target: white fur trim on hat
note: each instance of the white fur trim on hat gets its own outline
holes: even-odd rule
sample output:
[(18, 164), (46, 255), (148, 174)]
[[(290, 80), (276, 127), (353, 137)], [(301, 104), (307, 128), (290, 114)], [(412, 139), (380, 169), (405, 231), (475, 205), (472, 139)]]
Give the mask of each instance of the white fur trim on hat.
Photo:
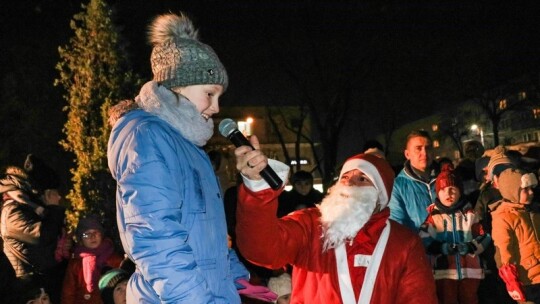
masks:
[(536, 177), (533, 173), (529, 173), (521, 176), (521, 188), (525, 188), (530, 187), (534, 188), (535, 187), (538, 185), (538, 181)]
[(373, 183), (378, 192), (379, 202), (382, 208), (386, 207), (388, 203), (389, 199), (387, 194), (387, 190), (383, 181), (377, 169), (373, 164), (366, 160), (354, 158), (346, 161), (342, 168), (339, 178), (341, 180), (343, 174), (352, 170), (357, 169), (364, 173)]

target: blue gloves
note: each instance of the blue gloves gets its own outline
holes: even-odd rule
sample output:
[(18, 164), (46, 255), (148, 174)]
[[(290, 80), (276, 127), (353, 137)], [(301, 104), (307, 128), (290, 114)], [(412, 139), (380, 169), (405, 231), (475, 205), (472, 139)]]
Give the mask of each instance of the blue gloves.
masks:
[(457, 252), (458, 254), (458, 248), (455, 244), (445, 243), (447, 242), (441, 244), (441, 253), (444, 255), (455, 255)]
[(471, 242), (464, 242), (466, 243), (462, 243), (456, 244), (457, 248), (458, 251), (460, 255), (474, 254), (476, 252), (477, 248), (477, 246)]

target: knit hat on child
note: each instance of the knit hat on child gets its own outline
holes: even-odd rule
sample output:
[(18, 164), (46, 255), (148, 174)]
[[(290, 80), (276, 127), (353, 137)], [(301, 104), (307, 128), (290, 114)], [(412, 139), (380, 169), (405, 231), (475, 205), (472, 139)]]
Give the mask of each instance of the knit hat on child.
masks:
[(290, 294), (292, 289), (292, 285), (291, 276), (287, 273), (286, 272), (276, 277), (271, 277), (268, 282), (268, 287), (272, 292), (276, 293), (278, 298), (284, 295)]
[(493, 180), (493, 175), (499, 175), (503, 171), (508, 168), (513, 167), (513, 164), (510, 158), (508, 157), (507, 152), (505, 146), (500, 145), (495, 148), (487, 166), (487, 174), (486, 178), (489, 180)]
[(98, 284), (102, 299), (105, 304), (114, 304), (113, 293), (116, 286), (120, 283), (124, 281), (129, 280), (130, 276), (127, 272), (121, 269), (112, 269), (107, 272), (103, 275), (101, 277)]
[(80, 219), (76, 229), (76, 234), (78, 239), (81, 240), (82, 238), (82, 234), (86, 231), (90, 229), (92, 229), (99, 230), (102, 234), (104, 231), (104, 229), (99, 220), (96, 216), (91, 215)]
[(526, 173), (522, 170), (510, 168), (500, 173), (498, 181), (498, 187), (502, 197), (507, 200), (511, 202), (518, 203), (520, 200), (520, 193), (522, 188), (531, 187), (536, 187), (538, 183), (536, 176), (532, 173)]
[(441, 169), (440, 173), (437, 177), (435, 186), (437, 194), (441, 190), (447, 187), (453, 186), (459, 189), (460, 193), (463, 194), (463, 184), (461, 178), (455, 174), (453, 164), (444, 163)]
[(225, 91), (228, 85), (228, 79), (227, 72), (214, 51), (210, 46), (202, 43), (198, 40), (198, 33), (191, 21), (187, 16), (182, 13), (178, 15), (174, 14), (167, 14), (156, 17), (149, 28), (149, 40), (153, 46), (150, 60), (155, 81), (169, 89), (176, 87), (183, 87), (191, 85), (212, 84), (217, 84), (222, 85)]

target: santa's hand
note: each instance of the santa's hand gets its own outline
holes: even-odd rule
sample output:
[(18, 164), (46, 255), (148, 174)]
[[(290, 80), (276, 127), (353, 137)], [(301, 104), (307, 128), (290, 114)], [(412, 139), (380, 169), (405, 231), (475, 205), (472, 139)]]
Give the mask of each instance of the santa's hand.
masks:
[(263, 286), (252, 285), (245, 279), (239, 279), (235, 281), (236, 286), (242, 286), (238, 290), (238, 294), (252, 298), (257, 299), (268, 302), (273, 302), (277, 300), (277, 295), (268, 288)]
[(236, 166), (237, 170), (241, 172), (246, 178), (253, 180), (258, 180), (262, 179), (260, 172), (268, 165), (268, 160), (266, 156), (259, 149), (260, 147), (259, 142), (256, 136), (252, 135), (249, 140), (254, 149), (248, 146), (240, 146), (235, 149), (235, 154), (237, 162)]

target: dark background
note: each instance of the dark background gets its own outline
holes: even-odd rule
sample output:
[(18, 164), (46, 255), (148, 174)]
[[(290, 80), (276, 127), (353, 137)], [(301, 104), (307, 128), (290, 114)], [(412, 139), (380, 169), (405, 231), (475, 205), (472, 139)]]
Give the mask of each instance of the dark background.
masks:
[[(540, 30), (538, 1), (447, 1), (238, 1), (118, 0), (108, 2), (116, 11), (116, 23), (123, 29), (122, 33), (129, 44), (128, 55), (135, 71), (146, 80), (151, 78), (149, 61), (150, 47), (146, 42), (146, 26), (158, 14), (183, 10), (191, 16), (200, 33), (201, 40), (214, 48), (226, 67), (230, 78), (229, 88), (221, 100), (221, 106), (238, 105), (295, 105), (304, 91), (314, 88), (299, 87), (292, 79), (300, 77), (318, 77), (323, 85), (332, 88), (345, 77), (353, 82), (351, 113), (347, 128), (356, 130), (342, 135), (348, 147), (340, 152), (341, 157), (358, 151), (364, 141), (379, 132), (375, 125), (385, 123), (389, 103), (400, 115), (395, 120), (404, 123), (452, 106), (480, 92), (527, 73), (539, 72)], [(58, 46), (65, 45), (72, 34), (69, 24), (71, 17), (80, 11), (81, 1), (65, 0), (1, 1), (1, 53), (2, 105), (0, 109), (0, 125), (2, 164), (21, 164), (26, 154), (31, 152), (44, 155), (67, 176), (71, 155), (63, 151), (57, 143), (63, 136), (62, 129), (65, 120), (63, 89), (52, 85), (58, 74), (54, 68), (59, 59)], [(27, 137), (25, 144), (12, 144), (21, 136)], [(379, 106), (383, 98), (386, 106)]]

